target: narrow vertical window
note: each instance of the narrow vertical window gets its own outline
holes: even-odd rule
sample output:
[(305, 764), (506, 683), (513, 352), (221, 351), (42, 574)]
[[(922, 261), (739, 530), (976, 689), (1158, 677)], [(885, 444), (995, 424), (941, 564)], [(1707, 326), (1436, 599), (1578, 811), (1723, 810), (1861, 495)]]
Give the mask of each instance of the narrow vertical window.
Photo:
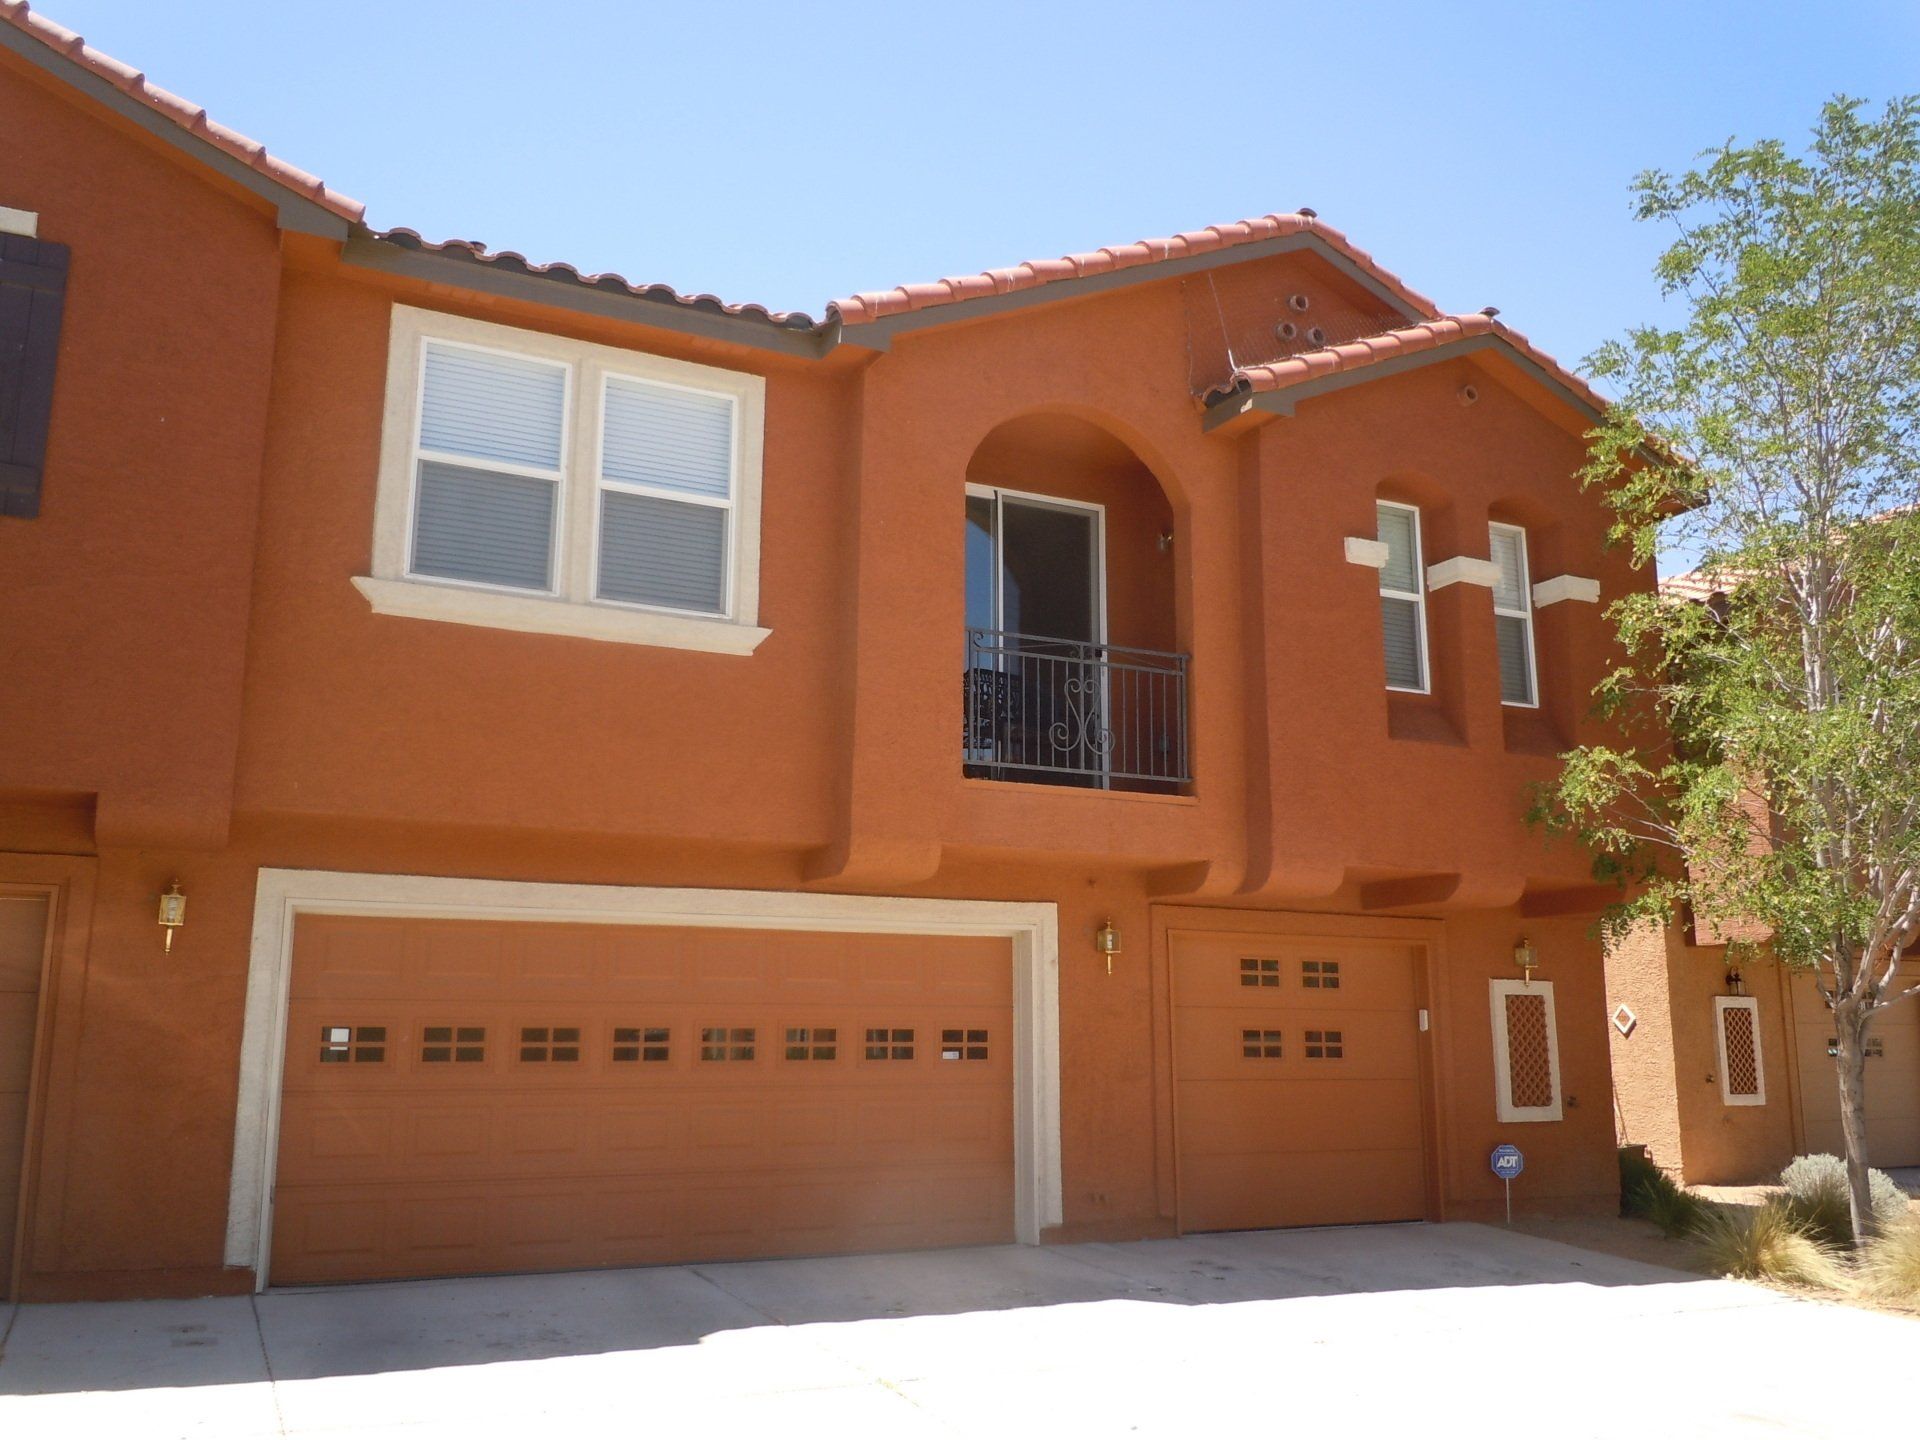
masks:
[(1525, 530), (1515, 526), (1496, 523), (1490, 526), (1490, 555), (1499, 573), (1493, 595), (1502, 702), (1509, 705), (1532, 707), (1538, 704), (1530, 584)]
[(1413, 506), (1383, 501), (1377, 504), (1377, 539), (1387, 547), (1387, 559), (1380, 571), (1380, 598), (1387, 689), (1425, 693), (1429, 689), (1419, 513)]
[(555, 557), (563, 475), (569, 370), (562, 364), (435, 340), (425, 345), (414, 485), (410, 569), (411, 574), (549, 594), (555, 587)]

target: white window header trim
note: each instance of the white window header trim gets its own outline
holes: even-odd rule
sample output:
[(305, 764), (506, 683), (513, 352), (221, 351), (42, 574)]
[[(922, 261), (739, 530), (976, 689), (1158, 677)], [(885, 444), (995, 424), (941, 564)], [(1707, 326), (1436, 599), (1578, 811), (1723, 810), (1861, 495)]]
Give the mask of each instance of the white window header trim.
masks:
[(1458, 556), (1430, 565), (1427, 570), (1427, 586), (1430, 591), (1442, 589), (1457, 583), (1471, 584), (1492, 590), (1499, 580), (1499, 569), (1492, 561), (1464, 556)]
[(1535, 609), (1545, 608), (1563, 601), (1573, 601), (1583, 603), (1598, 603), (1601, 593), (1599, 580), (1566, 574), (1538, 582), (1531, 588)]
[(1378, 571), (1384, 569), (1390, 559), (1390, 549), (1387, 544), (1376, 539), (1357, 537), (1344, 537), (1345, 559), (1350, 563)]

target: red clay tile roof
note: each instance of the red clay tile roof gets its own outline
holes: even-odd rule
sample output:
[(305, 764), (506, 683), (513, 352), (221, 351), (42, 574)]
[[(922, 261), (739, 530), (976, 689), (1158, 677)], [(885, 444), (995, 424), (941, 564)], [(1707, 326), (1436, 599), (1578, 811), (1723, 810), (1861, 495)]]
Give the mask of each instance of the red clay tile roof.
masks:
[(1597, 410), (1605, 410), (1609, 403), (1582, 380), (1532, 345), (1525, 337), (1484, 313), (1440, 316), (1417, 324), (1294, 355), (1269, 364), (1237, 370), (1230, 379), (1207, 395), (1210, 402), (1238, 393), (1271, 393), (1333, 374), (1358, 370), (1391, 358), (1419, 353), (1475, 336), (1492, 335), (1506, 342)]
[(1698, 570), (1663, 578), (1658, 581), (1659, 594), (1686, 600), (1704, 601), (1719, 593), (1726, 593), (1738, 581)]
[[(1273, 214), (1157, 239), (882, 291), (864, 292), (830, 303), (825, 323), (796, 312), (775, 312), (754, 304), (730, 304), (710, 295), (687, 296), (664, 284), (637, 285), (614, 273), (584, 275), (567, 263), (535, 265), (513, 251), (494, 252), (473, 241), (428, 242), (408, 228), (380, 232), (375, 238), (409, 249), (453, 256), (489, 267), (716, 313), (762, 320), (788, 330), (826, 329), (836, 319), (847, 327), (896, 315), (1034, 289), (1050, 282), (1109, 274), (1299, 234), (1313, 236), (1343, 256), (1415, 313), (1428, 317), (1420, 323), (1237, 371), (1210, 399), (1229, 393), (1275, 391), (1323, 375), (1360, 368), (1395, 355), (1414, 353), (1478, 334), (1495, 334), (1599, 409), (1606, 403), (1583, 382), (1488, 315), (1442, 316), (1434, 304), (1310, 212)], [(141, 72), (86, 45), (81, 36), (31, 11), (25, 0), (0, 0), (0, 20), (89, 70), (130, 97), (270, 179), (353, 224), (363, 222), (365, 206), (271, 153), (259, 143), (210, 119), (203, 108), (149, 83)]]
[(492, 268), (602, 290), (606, 290), (705, 311), (766, 321), (782, 328), (812, 331), (819, 323), (802, 312), (772, 311), (758, 304), (725, 302), (710, 294), (686, 295), (664, 284), (638, 284), (612, 272), (585, 274), (566, 262), (535, 264), (516, 251), (491, 251), (480, 242), (460, 239), (431, 242), (422, 238), (417, 231), (402, 227), (373, 233), (373, 238), (412, 250), (472, 261)]
[(1437, 306), (1349, 242), (1343, 234), (1307, 213), (1277, 213), (1196, 231), (1047, 260), (1028, 261), (1011, 267), (875, 292), (862, 292), (830, 303), (827, 312), (849, 326), (940, 306), (1032, 289), (1056, 281), (1111, 273), (1297, 234), (1311, 234), (1342, 254), (1419, 315), (1437, 316)]
[(87, 45), (81, 36), (33, 12), (23, 0), (0, 0), (0, 20), (79, 64), (191, 134), (219, 148), (248, 167), (352, 223), (363, 219), (365, 205), (328, 187), (319, 178), (270, 154), (261, 144), (210, 119), (202, 107), (147, 82), (143, 74)]

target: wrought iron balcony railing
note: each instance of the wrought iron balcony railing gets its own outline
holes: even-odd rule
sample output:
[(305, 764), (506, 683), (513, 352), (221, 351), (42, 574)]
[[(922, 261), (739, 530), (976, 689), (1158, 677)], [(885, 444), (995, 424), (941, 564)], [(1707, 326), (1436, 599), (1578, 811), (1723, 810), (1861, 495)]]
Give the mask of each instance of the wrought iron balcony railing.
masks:
[(1189, 777), (1186, 689), (1188, 657), (1183, 654), (972, 628), (966, 638), (964, 762), (970, 774), (1092, 786), (1186, 783)]

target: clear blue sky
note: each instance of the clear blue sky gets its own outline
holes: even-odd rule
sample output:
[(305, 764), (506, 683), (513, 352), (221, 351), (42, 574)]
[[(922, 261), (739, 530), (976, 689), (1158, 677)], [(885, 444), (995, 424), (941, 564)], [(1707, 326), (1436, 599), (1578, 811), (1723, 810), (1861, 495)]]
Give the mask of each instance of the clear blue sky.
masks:
[(451, 0), (48, 0), (43, 12), (368, 205), (370, 221), (620, 272), (631, 279), (818, 313), (833, 296), (1308, 205), (1449, 310), (1499, 304), (1505, 319), (1570, 364), (1659, 303), (1647, 270), (1658, 236), (1629, 220), (1626, 183), (1642, 167), (1675, 167), (1727, 135), (1801, 137), (1824, 97), (1841, 90), (1875, 99), (1920, 87), (1920, 4), (1906, 3), (1432, 3), (965, 5)]

